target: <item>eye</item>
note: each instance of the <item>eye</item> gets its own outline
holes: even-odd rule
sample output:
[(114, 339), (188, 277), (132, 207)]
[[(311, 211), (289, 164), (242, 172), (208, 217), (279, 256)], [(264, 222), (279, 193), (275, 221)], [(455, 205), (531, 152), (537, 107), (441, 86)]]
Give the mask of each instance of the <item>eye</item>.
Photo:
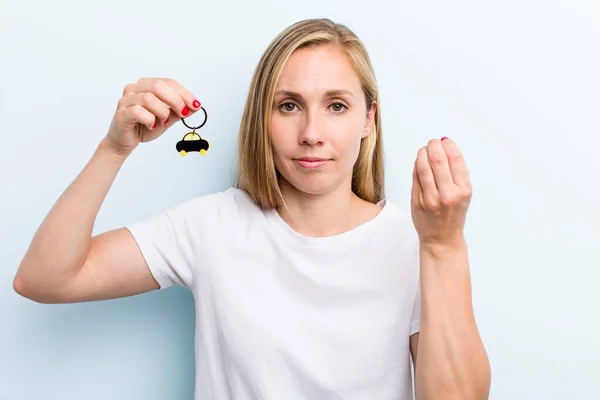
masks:
[[(294, 107), (297, 105), (291, 102), (286, 102), (279, 105), (279, 107), (277, 108), (282, 109), (283, 106), (285, 112), (291, 112), (295, 109), (292, 107)], [(291, 108), (289, 107), (290, 105), (291, 107)]]
[(335, 109), (333, 110), (339, 113), (344, 112), (346, 108), (347, 108), (345, 104), (338, 102), (334, 103), (333, 102), (331, 106), (335, 107), (338, 106), (338, 109), (333, 108)]

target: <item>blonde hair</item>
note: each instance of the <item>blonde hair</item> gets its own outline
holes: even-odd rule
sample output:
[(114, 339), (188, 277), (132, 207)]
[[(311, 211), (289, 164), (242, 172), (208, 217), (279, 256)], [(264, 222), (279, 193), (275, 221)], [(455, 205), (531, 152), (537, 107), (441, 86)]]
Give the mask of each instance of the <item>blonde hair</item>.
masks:
[(239, 130), (237, 152), (237, 177), (235, 186), (247, 192), (250, 198), (262, 209), (276, 208), (285, 205), (279, 184), (279, 175), (275, 167), (269, 132), (270, 127), (272, 104), (278, 81), (285, 64), (294, 51), (305, 47), (326, 44), (338, 46), (345, 51), (359, 78), (366, 98), (367, 107), (370, 111), (373, 101), (377, 102), (372, 130), (361, 142), (359, 154), (353, 169), (352, 190), (357, 196), (367, 201), (375, 203), (384, 198), (384, 177), (383, 152), (378, 88), (372, 65), (365, 47), (354, 33), (344, 25), (337, 24), (328, 19), (308, 19), (293, 24), (280, 33), (271, 43), (259, 61), (252, 80)]

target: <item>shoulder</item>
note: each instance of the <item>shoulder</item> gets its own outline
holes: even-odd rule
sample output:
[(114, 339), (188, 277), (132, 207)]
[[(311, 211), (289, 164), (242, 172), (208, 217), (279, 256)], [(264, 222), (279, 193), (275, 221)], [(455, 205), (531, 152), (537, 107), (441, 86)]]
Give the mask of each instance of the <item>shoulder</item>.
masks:
[(244, 217), (248, 217), (261, 211), (252, 201), (245, 191), (232, 187), (225, 190), (195, 197), (178, 204), (166, 210), (165, 212), (173, 215), (185, 217), (189, 220), (218, 223), (233, 219), (239, 219)]
[(405, 238), (414, 239), (418, 238), (418, 236), (412, 219), (412, 215), (409, 209), (401, 207), (396, 203), (389, 199), (384, 199), (379, 204), (383, 206), (383, 211), (385, 214), (385, 220), (390, 229), (392, 229), (398, 234)]
[(199, 196), (180, 202), (173, 206), (169, 207), (158, 213), (130, 223), (127, 227), (136, 237), (153, 237), (158, 244), (161, 240), (182, 243), (188, 242), (205, 243), (219, 239), (224, 235), (239, 229), (244, 230), (244, 226), (256, 221), (258, 214), (262, 215), (262, 211), (254, 204), (244, 191), (236, 188), (230, 188), (226, 190)]
[(378, 217), (382, 220), (379, 225), (374, 239), (378, 246), (382, 246), (391, 249), (396, 252), (400, 252), (407, 257), (413, 258), (414, 254), (418, 252), (419, 242), (419, 238), (412, 219), (412, 215), (410, 210), (402, 207), (388, 199), (382, 200), (379, 204), (383, 206), (383, 209)]
[(225, 190), (198, 196), (182, 202), (170, 208), (169, 210), (187, 211), (205, 215), (206, 211), (215, 212), (237, 212), (242, 213), (259, 211), (259, 208), (254, 204), (245, 191), (234, 187), (231, 187)]

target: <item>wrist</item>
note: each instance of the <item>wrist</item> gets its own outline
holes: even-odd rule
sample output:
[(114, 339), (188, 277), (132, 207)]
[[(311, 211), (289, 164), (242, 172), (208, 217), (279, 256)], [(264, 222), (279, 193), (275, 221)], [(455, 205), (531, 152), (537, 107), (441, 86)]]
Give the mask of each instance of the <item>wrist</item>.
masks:
[(115, 159), (115, 161), (124, 161), (132, 153), (133, 149), (127, 149), (114, 144), (108, 136), (105, 136), (100, 142), (97, 149), (97, 152)]
[(420, 242), (420, 249), (424, 252), (433, 255), (437, 255), (451, 253), (461, 252), (467, 249), (467, 245), (466, 240), (463, 234), (454, 238), (440, 242), (425, 242), (427, 241)]

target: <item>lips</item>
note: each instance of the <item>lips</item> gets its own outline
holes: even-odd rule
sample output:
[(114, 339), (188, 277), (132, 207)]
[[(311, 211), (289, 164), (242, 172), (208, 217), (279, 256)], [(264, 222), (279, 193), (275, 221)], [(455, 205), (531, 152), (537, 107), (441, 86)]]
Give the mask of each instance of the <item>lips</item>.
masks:
[(302, 158), (295, 159), (295, 160), (298, 164), (304, 168), (310, 169), (317, 168), (324, 166), (329, 160), (327, 159), (315, 157), (304, 157)]
[(299, 161), (314, 162), (323, 161), (327, 161), (327, 159), (315, 157), (305, 157), (297, 159)]

